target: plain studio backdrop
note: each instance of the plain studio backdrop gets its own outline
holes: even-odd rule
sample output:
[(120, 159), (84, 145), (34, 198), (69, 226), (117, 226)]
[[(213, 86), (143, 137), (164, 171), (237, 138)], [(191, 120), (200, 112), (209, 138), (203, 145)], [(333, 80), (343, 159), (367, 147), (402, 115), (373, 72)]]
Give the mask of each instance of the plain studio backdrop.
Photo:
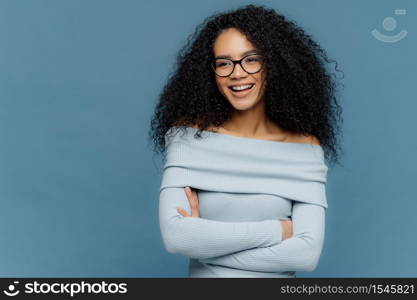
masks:
[[(337, 166), (328, 172), (327, 193), (328, 204), (325, 242), (319, 265), (312, 273), (299, 273), (297, 277), (397, 277), (417, 275), (416, 160), (416, 118), (417, 38), (417, 1), (336, 1), (332, 0), (256, 1), (164, 1), (0, 0), (0, 276), (161, 277), (186, 277), (188, 269), (188, 258), (167, 253), (161, 241), (158, 219), (158, 204), (161, 175), (160, 156), (154, 156), (147, 135), (158, 95), (173, 68), (176, 53), (196, 27), (209, 15), (250, 3), (267, 5), (295, 21), (326, 50), (330, 58), (337, 60), (345, 75), (341, 101), (344, 110), (343, 167)], [(374, 29), (387, 36), (395, 36), (406, 30), (407, 35), (398, 42), (383, 42), (371, 33)]]

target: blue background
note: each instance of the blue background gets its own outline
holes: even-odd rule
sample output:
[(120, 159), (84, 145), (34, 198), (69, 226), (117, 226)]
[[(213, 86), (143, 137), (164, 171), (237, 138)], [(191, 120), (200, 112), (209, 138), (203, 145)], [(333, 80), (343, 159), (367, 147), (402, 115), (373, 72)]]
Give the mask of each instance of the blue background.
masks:
[[(274, 8), (299, 24), (338, 62), (345, 75), (341, 102), (344, 109), (344, 168), (337, 167), (329, 172), (327, 188), (328, 203), (325, 244), (318, 268), (313, 273), (298, 273), (298, 277), (388, 277), (417, 276), (416, 159), (416, 80), (417, 76), (416, 1), (334, 1), (330, 0), (264, 1), (174, 1), (32, 0), (0, 0), (0, 276), (71, 276), (158, 277), (187, 276), (188, 258), (167, 253), (161, 241), (158, 219), (158, 200), (161, 175), (159, 156), (154, 157), (147, 136), (151, 116), (159, 94), (173, 66), (176, 53), (199, 23), (210, 14), (250, 3), (263, 4)], [(375, 28), (386, 34), (396, 34), (402, 29), (409, 30), (406, 38), (396, 43), (382, 43), (369, 34)], [(384, 31), (381, 21), (390, 16), (397, 20), (399, 26), (391, 32)], [(395, 16), (394, 9), (407, 9), (406, 16)]]

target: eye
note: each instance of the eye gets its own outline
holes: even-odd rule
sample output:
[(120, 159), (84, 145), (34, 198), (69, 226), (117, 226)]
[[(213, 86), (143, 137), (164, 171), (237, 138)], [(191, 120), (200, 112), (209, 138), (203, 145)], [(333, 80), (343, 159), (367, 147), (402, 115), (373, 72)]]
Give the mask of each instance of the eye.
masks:
[(223, 67), (227, 67), (232, 65), (230, 61), (224, 60), (218, 60), (215, 62), (215, 66), (216, 68)]
[(245, 61), (246, 62), (251, 63), (255, 62), (259, 62), (261, 61), (261, 57), (259, 56), (250, 56), (246, 58)]

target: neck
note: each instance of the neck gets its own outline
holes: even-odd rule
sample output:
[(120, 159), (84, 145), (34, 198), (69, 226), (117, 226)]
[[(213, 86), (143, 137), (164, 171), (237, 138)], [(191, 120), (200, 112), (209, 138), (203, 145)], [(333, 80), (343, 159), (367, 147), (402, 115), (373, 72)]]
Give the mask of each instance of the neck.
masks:
[(281, 132), (285, 132), (275, 124), (267, 117), (265, 109), (265, 101), (259, 101), (257, 105), (247, 110), (234, 110), (230, 119), (221, 126), (227, 131), (237, 133), (240, 135), (247, 137), (252, 137), (263, 136), (274, 133)]

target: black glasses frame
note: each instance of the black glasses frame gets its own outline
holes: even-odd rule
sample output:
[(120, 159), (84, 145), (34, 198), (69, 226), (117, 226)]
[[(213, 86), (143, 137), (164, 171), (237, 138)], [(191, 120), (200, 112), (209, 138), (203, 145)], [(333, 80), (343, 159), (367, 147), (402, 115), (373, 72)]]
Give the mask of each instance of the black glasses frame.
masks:
[[(220, 77), (229, 77), (234, 71), (236, 64), (239, 64), (244, 71), (249, 74), (255, 74), (259, 72), (263, 69), (264, 63), (263, 56), (260, 54), (250, 54), (245, 56), (239, 60), (233, 60), (226, 58), (216, 58), (211, 64), (211, 66), (216, 75)], [(254, 72), (248, 72), (243, 66), (241, 62), (246, 58), (250, 56), (260, 56), (262, 59), (261, 67), (258, 71)], [(233, 67), (231, 72), (227, 75), (220, 75), (216, 72), (215, 68), (215, 64), (216, 60), (221, 60), (219, 59), (231, 61), (233, 63)]]

